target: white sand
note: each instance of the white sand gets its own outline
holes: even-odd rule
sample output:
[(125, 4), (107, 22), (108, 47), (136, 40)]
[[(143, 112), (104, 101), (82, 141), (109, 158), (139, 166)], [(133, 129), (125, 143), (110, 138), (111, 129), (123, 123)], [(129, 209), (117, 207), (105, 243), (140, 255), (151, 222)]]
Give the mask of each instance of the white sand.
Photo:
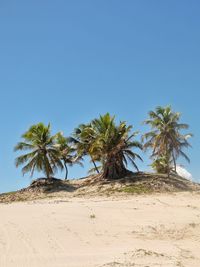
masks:
[(76, 267), (113, 266), (172, 267), (176, 266), (183, 267), (200, 267), (200, 194), (179, 193), (174, 195), (135, 196), (125, 199), (108, 199), (104, 198), (57, 200), (44, 200), (33, 202), (6, 204), (0, 204), (0, 267), (6, 267), (46, 267)]

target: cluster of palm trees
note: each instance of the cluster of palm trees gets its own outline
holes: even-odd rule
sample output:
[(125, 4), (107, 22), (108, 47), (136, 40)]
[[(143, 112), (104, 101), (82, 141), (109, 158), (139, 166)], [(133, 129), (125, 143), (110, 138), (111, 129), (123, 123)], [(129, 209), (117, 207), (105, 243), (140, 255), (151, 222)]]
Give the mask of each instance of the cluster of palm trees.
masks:
[(23, 166), (22, 170), (23, 174), (30, 172), (32, 176), (35, 170), (43, 172), (47, 178), (53, 177), (56, 171), (65, 169), (66, 172), (65, 179), (67, 179), (68, 171), (68, 167), (77, 164), (82, 165), (84, 156), (89, 156), (93, 167), (89, 172), (96, 172), (100, 179), (118, 179), (131, 173), (128, 169), (128, 163), (132, 164), (136, 171), (139, 171), (136, 162), (137, 159), (142, 161), (141, 156), (134, 150), (151, 150), (152, 166), (155, 171), (159, 173), (163, 173), (169, 176), (171, 172), (176, 172), (177, 166), (176, 162), (179, 156), (183, 156), (188, 162), (189, 159), (183, 150), (190, 146), (188, 140), (193, 134), (182, 134), (182, 130), (188, 129), (188, 125), (180, 122), (180, 113), (173, 112), (170, 106), (165, 107), (158, 107), (153, 111), (149, 111), (149, 117), (144, 123), (151, 126), (151, 131), (143, 135), (140, 142), (135, 139), (139, 132), (132, 132), (132, 126), (123, 121), (117, 124), (114, 117), (108, 113), (93, 120), (89, 123), (79, 125), (70, 137), (66, 137), (60, 132), (51, 136), (51, 131), (50, 124), (46, 126), (42, 123), (31, 126), (29, 130), (22, 135), (23, 140), (16, 145), (15, 151), (24, 150), (28, 152), (16, 158), (16, 166)]

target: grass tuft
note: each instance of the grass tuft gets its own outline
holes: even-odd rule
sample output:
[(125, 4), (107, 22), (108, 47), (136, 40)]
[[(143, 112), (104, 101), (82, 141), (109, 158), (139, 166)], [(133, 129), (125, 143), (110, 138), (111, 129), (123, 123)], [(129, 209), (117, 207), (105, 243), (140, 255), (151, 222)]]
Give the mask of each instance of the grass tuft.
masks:
[(151, 190), (143, 185), (132, 185), (124, 187), (121, 190), (121, 192), (133, 194), (139, 194), (150, 193), (151, 191)]

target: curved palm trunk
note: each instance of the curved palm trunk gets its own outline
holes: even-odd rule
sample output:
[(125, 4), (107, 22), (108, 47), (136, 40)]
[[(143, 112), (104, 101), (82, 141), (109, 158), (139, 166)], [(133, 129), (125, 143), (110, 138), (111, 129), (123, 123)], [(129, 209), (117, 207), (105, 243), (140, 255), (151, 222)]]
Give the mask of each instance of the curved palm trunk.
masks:
[(65, 180), (67, 180), (68, 176), (68, 169), (66, 161), (64, 161), (64, 165), (66, 173), (65, 174)]
[(93, 166), (94, 164), (95, 169), (98, 174), (100, 173), (96, 165), (95, 161), (91, 158), (92, 160)]
[(172, 152), (172, 154), (174, 165), (174, 170), (176, 174), (177, 172), (176, 159), (175, 160), (174, 152)]
[(169, 160), (167, 160), (167, 173), (168, 179), (170, 176), (170, 167)]

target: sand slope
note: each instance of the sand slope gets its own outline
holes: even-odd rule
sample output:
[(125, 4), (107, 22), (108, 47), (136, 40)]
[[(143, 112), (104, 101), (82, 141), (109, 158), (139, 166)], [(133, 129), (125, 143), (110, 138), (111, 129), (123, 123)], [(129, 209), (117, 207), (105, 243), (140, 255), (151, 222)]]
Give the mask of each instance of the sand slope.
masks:
[(179, 193), (175, 194), (136, 196), (125, 198), (96, 198), (86, 199), (80, 198), (49, 200), (43, 200), (32, 202), (5, 204), (0, 204), (0, 267), (6, 267), (59, 267), (63, 266), (70, 267), (102, 267), (115, 266), (170, 267), (174, 266), (185, 267), (200, 267), (200, 195), (196, 193)]

